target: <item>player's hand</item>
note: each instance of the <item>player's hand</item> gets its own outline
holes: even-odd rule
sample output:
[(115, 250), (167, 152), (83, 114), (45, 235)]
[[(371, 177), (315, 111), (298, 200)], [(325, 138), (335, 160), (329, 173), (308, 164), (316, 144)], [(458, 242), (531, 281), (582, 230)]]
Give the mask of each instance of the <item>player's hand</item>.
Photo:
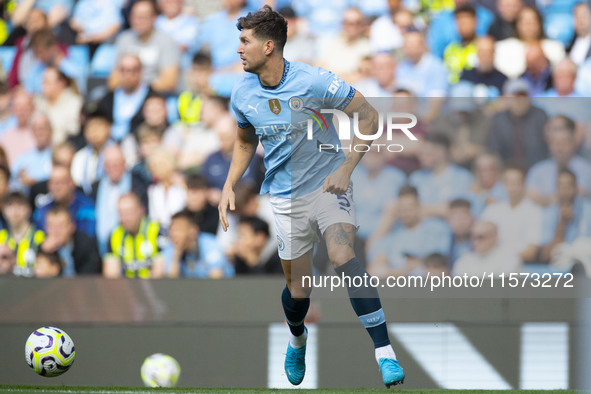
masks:
[(339, 167), (336, 171), (329, 175), (325, 180), (323, 187), (324, 192), (328, 192), (337, 195), (342, 195), (346, 193), (348, 189), (350, 181), (350, 174), (343, 167)]
[(233, 211), (235, 210), (235, 195), (231, 186), (224, 186), (222, 192), (220, 201), (218, 207), (220, 221), (222, 225), (224, 232), (226, 232), (229, 225), (227, 219), (227, 210), (229, 205), (230, 210)]

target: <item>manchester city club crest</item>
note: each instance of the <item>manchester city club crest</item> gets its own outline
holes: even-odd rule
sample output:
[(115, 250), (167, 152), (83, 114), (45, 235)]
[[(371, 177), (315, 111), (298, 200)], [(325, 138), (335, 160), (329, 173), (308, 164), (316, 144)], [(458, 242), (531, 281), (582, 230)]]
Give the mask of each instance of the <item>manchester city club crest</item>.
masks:
[(285, 247), (284, 241), (283, 241), (279, 235), (277, 235), (278, 247), (280, 251), (283, 251)]
[(303, 102), (302, 98), (295, 96), (289, 99), (289, 106), (291, 110), (295, 111), (299, 111), (303, 110), (304, 106), (303, 107)]

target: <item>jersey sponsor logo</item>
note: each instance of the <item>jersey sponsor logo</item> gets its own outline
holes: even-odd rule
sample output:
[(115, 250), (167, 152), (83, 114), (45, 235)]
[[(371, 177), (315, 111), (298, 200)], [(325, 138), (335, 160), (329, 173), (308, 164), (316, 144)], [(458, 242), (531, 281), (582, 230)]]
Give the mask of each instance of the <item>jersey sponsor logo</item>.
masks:
[(271, 112), (277, 115), (281, 112), (281, 105), (278, 99), (269, 99), (268, 102)]
[(257, 116), (258, 114), (258, 107), (260, 103), (257, 103), (256, 106), (253, 107), (253, 106), (249, 104), (248, 107), (249, 108), (256, 112)]

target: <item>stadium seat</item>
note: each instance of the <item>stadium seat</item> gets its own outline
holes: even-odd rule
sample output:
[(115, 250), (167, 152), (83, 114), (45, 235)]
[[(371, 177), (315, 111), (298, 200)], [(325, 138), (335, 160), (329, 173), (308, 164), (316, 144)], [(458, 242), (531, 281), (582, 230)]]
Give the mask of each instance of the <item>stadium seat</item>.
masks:
[(99, 46), (94, 55), (90, 67), (90, 78), (107, 78), (115, 66), (116, 62), (116, 47), (111, 44), (103, 44)]
[(13, 61), (16, 54), (16, 47), (10, 46), (4, 46), (0, 47), (0, 61), (4, 72), (8, 74), (12, 66)]
[(89, 64), (89, 50), (88, 46), (84, 45), (77, 45), (68, 47), (68, 58), (74, 63), (80, 67), (80, 73), (75, 77), (79, 89), (82, 94), (86, 93)]

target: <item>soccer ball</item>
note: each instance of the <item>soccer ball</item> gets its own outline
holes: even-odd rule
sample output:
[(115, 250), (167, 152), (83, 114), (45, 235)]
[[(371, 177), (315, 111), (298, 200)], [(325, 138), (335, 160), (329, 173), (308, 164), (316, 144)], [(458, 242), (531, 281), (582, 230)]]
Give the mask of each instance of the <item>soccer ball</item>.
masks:
[(74, 361), (75, 355), (75, 350), (74, 343), (68, 334), (59, 328), (51, 327), (41, 327), (33, 332), (27, 339), (25, 347), (25, 356), (27, 364), (37, 373), (45, 377), (55, 377), (60, 375), (69, 370)]
[(179, 378), (181, 371), (179, 363), (171, 356), (159, 353), (156, 353), (146, 358), (141, 368), (141, 377), (144, 383), (148, 387), (175, 387)]

